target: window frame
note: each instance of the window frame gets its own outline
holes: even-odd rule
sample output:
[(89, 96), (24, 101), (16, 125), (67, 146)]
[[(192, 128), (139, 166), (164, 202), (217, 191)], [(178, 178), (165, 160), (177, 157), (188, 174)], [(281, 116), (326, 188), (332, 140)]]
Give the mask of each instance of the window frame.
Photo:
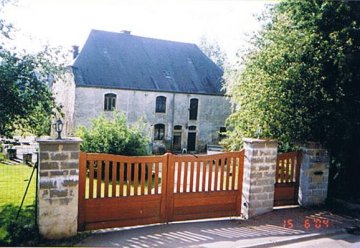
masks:
[(116, 105), (117, 95), (114, 93), (108, 93), (104, 94), (104, 111), (112, 111), (116, 110)]
[(164, 140), (165, 136), (165, 124), (159, 123), (154, 125), (154, 140)]
[(166, 97), (164, 96), (158, 96), (156, 97), (155, 112), (158, 113), (166, 113)]
[(199, 100), (196, 98), (192, 98), (190, 99), (189, 114), (189, 120), (197, 120), (198, 116), (198, 108)]

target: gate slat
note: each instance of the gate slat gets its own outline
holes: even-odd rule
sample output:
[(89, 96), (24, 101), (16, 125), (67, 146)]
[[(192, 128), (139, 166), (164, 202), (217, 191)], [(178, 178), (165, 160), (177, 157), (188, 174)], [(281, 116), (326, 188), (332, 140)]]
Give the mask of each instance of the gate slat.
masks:
[(229, 190), (230, 173), (230, 168), (229, 159), (227, 158), (225, 159), (226, 173), (226, 185), (225, 190)]
[(155, 181), (154, 185), (155, 189), (155, 194), (158, 194), (158, 190), (159, 178), (159, 164), (157, 161), (155, 164)]
[(149, 163), (148, 166), (148, 185), (147, 194), (150, 195), (151, 195), (152, 181), (152, 169), (153, 163)]
[(214, 191), (218, 191), (218, 159), (212, 160), (216, 163), (214, 163), (215, 168), (214, 173)]
[(195, 192), (199, 192), (200, 190), (200, 162), (196, 162), (194, 164), (196, 163), (196, 180), (195, 184), (196, 182)]
[(94, 161), (89, 161), (89, 199), (93, 199), (94, 197), (93, 193), (94, 181)]
[(181, 172), (182, 162), (178, 162), (177, 165), (177, 180), (176, 180), (177, 182), (176, 193), (180, 193), (181, 177)]
[(134, 163), (134, 195), (137, 196), (138, 194), (138, 174), (139, 170), (138, 172), (139, 168), (138, 170), (139, 165), (138, 163)]
[(120, 197), (124, 196), (124, 191), (123, 187), (124, 183), (124, 163), (120, 163), (119, 179), (119, 195)]
[(206, 189), (206, 162), (202, 161), (201, 163), (203, 168), (202, 183), (202, 192), (205, 192), (206, 191), (205, 187)]
[(208, 190), (209, 192), (212, 191), (212, 180), (213, 182), (212, 177), (213, 177), (212, 170), (212, 165), (213, 167), (212, 163), (212, 160), (210, 160), (206, 163), (208, 163), (209, 170), (208, 183)]
[(97, 198), (101, 198), (101, 191), (102, 177), (101, 179), (102, 175), (102, 162), (103, 161), (99, 160), (97, 162), (97, 193), (96, 191), (97, 195)]
[(127, 179), (126, 177), (127, 182), (127, 186), (126, 193), (127, 191), (126, 195), (127, 197), (130, 196), (131, 190), (130, 192), (131, 188), (131, 180), (132, 168), (131, 163), (128, 162), (126, 163), (127, 167)]
[(221, 167), (220, 180), (220, 191), (223, 191), (224, 187), (224, 165), (225, 167), (224, 163), (224, 159), (219, 159), (219, 163), (221, 163)]
[(105, 161), (105, 185), (104, 190), (105, 188), (104, 192), (105, 190), (104, 194), (104, 197), (109, 197), (109, 161), (107, 161), (109, 160)]
[(188, 164), (186, 161), (184, 164), (184, 169), (183, 176), (184, 174), (183, 181), (183, 192), (187, 192), (187, 187), (188, 171)]
[(231, 158), (231, 190), (235, 190), (235, 185), (236, 169), (236, 158), (232, 157)]
[(193, 192), (193, 188), (194, 172), (194, 162), (189, 162), (190, 170), (190, 187), (189, 192)]
[(111, 165), (112, 169), (112, 195), (110, 196), (115, 197), (116, 195), (116, 177), (117, 167), (117, 163), (114, 161), (113, 160)]
[(145, 163), (142, 163), (141, 166), (141, 195), (145, 195), (145, 182), (146, 170)]

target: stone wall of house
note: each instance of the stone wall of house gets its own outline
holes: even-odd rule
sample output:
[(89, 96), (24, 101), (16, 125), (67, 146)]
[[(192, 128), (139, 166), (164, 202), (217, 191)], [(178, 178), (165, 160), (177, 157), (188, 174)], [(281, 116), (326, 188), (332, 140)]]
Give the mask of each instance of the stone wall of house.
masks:
[(328, 184), (329, 174), (329, 158), (327, 150), (323, 149), (320, 144), (313, 142), (309, 142), (301, 148), (302, 153), (302, 157), (300, 171), (299, 201), (300, 205), (305, 207), (317, 205), (324, 204), (327, 197)]
[(73, 138), (60, 140), (41, 139), (37, 140), (39, 144), (39, 166), (38, 171), (39, 175), (38, 188), (38, 220), (39, 232), (44, 238), (51, 239), (59, 239), (73, 236), (77, 234), (78, 202), (79, 161), (80, 147), (80, 139)]
[(247, 219), (257, 215), (272, 211), (274, 204), (274, 194), (275, 172), (277, 157), (277, 141), (269, 140), (251, 139), (247, 138), (243, 140), (244, 142), (245, 155), (244, 162), (244, 169), (242, 209), (242, 213)]
[(61, 78), (56, 79), (52, 85), (52, 91), (56, 102), (58, 106), (60, 106), (64, 116), (63, 120), (64, 124), (62, 135), (64, 137), (69, 136), (73, 136), (73, 132), (74, 128), (73, 124), (75, 97), (75, 84), (71, 68), (67, 68), (65, 72)]
[[(158, 145), (165, 144), (167, 149), (171, 148), (173, 137), (173, 128), (176, 124), (182, 126), (181, 147), (186, 149), (188, 131), (187, 127), (192, 126), (196, 126), (196, 145), (197, 151), (204, 151), (206, 144), (210, 144), (217, 143), (219, 136), (218, 132), (224, 125), (225, 119), (230, 115), (230, 104), (226, 97), (217, 95), (186, 94), (162, 92), (108, 89), (89, 87), (77, 87), (75, 94), (75, 101), (74, 122), (75, 126), (82, 125), (89, 126), (91, 119), (96, 117), (103, 113), (109, 117), (113, 116), (111, 111), (104, 111), (104, 95), (108, 93), (113, 93), (117, 95), (116, 110), (126, 114), (129, 124), (133, 124), (142, 116), (148, 127), (149, 136), (153, 141), (154, 125), (160, 123), (165, 125), (165, 141), (153, 143)], [(189, 120), (189, 115), (190, 99), (195, 98), (199, 99), (198, 106), (198, 116), (197, 120)], [(155, 113), (156, 96), (162, 96), (166, 97), (166, 113)]]

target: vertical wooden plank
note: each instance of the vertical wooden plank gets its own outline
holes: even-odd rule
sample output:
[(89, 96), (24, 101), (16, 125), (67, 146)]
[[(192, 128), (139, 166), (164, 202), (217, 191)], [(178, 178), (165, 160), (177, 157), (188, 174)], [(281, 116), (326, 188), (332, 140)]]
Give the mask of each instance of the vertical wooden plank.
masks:
[(89, 199), (93, 199), (94, 197), (93, 192), (94, 188), (93, 190), (94, 184), (94, 161), (89, 161)]
[(231, 190), (235, 190), (235, 185), (236, 169), (236, 158), (234, 157), (232, 157), (230, 158), (231, 162), (231, 173), (232, 171), (231, 180)]
[(158, 190), (159, 176), (159, 164), (157, 161), (155, 164), (155, 175), (154, 184), (155, 194), (158, 194)]
[(278, 157), (277, 158), (276, 166), (275, 175), (275, 183), (279, 183), (280, 175), (280, 161)]
[(163, 155), (161, 163), (161, 179), (162, 177), (161, 186), (161, 195), (160, 214), (160, 222), (163, 222), (161, 223), (167, 222), (167, 205), (168, 187), (169, 187), (168, 180), (168, 164), (170, 153), (165, 153), (167, 154)]
[(176, 193), (180, 193), (181, 177), (181, 171), (182, 163), (183, 162), (179, 161), (177, 163), (177, 182)]
[(187, 183), (188, 167), (188, 163), (186, 162), (184, 162), (184, 168), (183, 173), (184, 177), (182, 178), (184, 178), (183, 183), (183, 191), (184, 193), (187, 192)]
[(97, 192), (96, 192), (97, 194), (97, 198), (101, 198), (102, 192), (101, 193), (102, 179), (102, 162), (101, 160), (97, 160)]
[(132, 164), (129, 162), (125, 163), (127, 164), (127, 183), (126, 196), (130, 196), (131, 190), (130, 192), (131, 188), (131, 180)]
[(291, 172), (293, 173), (291, 173), (290, 182), (295, 182), (296, 170), (297, 157), (297, 153), (295, 153), (292, 159), (292, 168)]
[(139, 165), (138, 163), (134, 163), (134, 195), (137, 196), (138, 194), (138, 171)]
[(123, 187), (124, 183), (124, 163), (120, 163), (119, 179), (119, 195), (120, 197), (124, 196), (124, 191)]
[(86, 173), (86, 153), (81, 152), (80, 154), (79, 161), (79, 179), (78, 206), (78, 230), (81, 231), (85, 230), (85, 210), (84, 212), (85, 206), (85, 193)]
[(145, 195), (145, 182), (146, 168), (145, 163), (141, 163), (141, 195)]
[(200, 170), (200, 163), (198, 160), (196, 163), (196, 179), (195, 192), (199, 192), (200, 190), (200, 173), (201, 175)]
[(152, 183), (152, 171), (153, 163), (151, 162), (147, 164), (148, 174), (148, 185), (147, 194), (150, 195), (151, 195)]
[(109, 194), (109, 162), (107, 159), (105, 162), (105, 182), (104, 197), (108, 197), (109, 196), (108, 192)]
[(226, 175), (226, 184), (225, 189), (226, 191), (229, 190), (230, 173), (230, 162), (228, 158), (225, 158), (224, 163), (225, 163)]
[(219, 159), (215, 159), (214, 162), (215, 162), (214, 165), (215, 166), (214, 171), (214, 191), (218, 191), (218, 167)]
[(300, 169), (302, 161), (302, 154), (303, 153), (299, 152), (297, 154), (296, 164), (295, 173), (295, 181), (298, 185), (299, 183)]
[(238, 182), (238, 192), (236, 202), (236, 215), (239, 216), (241, 215), (242, 197), (243, 176), (244, 162), (244, 150), (241, 150), (238, 155), (238, 166), (237, 170), (238, 176), (237, 180)]
[(117, 167), (117, 163), (116, 161), (112, 161), (112, 195), (110, 196), (115, 197), (116, 197), (116, 179)]
[(202, 174), (203, 172), (202, 179), (202, 192), (205, 192), (206, 190), (206, 162), (202, 161), (199, 163), (201, 163), (203, 168), (202, 169)]
[(290, 158), (285, 158), (287, 159), (284, 159), (286, 166), (284, 169), (283, 180), (284, 183), (288, 183), (288, 177), (290, 170), (289, 172), (290, 164)]
[(208, 183), (208, 190), (209, 192), (212, 191), (212, 181), (213, 183), (212, 176), (213, 178), (212, 167), (213, 167), (212, 160), (208, 160), (207, 163), (209, 168)]
[(194, 162), (189, 162), (190, 170), (190, 183), (189, 188), (190, 186), (189, 192), (194, 192), (193, 189), (194, 172)]
[(165, 222), (169, 222), (173, 220), (173, 198), (175, 187), (175, 181), (174, 183), (175, 177), (175, 156), (172, 154), (168, 154), (167, 157), (166, 168), (167, 166), (167, 183), (165, 186), (167, 190), (166, 193), (166, 215), (164, 221)]
[(225, 166), (224, 159), (219, 159), (220, 164), (221, 163), (220, 178), (220, 191), (223, 191), (224, 189), (224, 168)]

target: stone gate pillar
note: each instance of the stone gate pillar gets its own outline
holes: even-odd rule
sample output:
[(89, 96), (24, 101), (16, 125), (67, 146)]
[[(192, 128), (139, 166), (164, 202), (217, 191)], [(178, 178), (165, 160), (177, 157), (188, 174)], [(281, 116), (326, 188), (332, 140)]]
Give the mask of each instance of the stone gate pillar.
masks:
[(38, 188), (38, 220), (39, 232), (44, 238), (51, 239), (59, 239), (73, 236), (77, 234), (78, 202), (79, 163), (80, 145), (81, 139), (77, 138), (67, 138), (62, 140), (46, 139), (38, 139), (40, 156), (39, 157), (39, 166), (38, 171), (39, 175)]
[(320, 143), (309, 142), (301, 148), (302, 153), (302, 157), (300, 171), (299, 200), (299, 204), (305, 207), (323, 204), (327, 197), (328, 184), (329, 170), (329, 157), (327, 151), (321, 147)]
[(244, 142), (245, 155), (244, 162), (243, 196), (242, 201), (242, 212), (246, 218), (272, 211), (274, 203), (274, 195), (275, 173), (277, 154), (277, 141), (270, 140), (251, 139), (247, 138), (243, 140)]

